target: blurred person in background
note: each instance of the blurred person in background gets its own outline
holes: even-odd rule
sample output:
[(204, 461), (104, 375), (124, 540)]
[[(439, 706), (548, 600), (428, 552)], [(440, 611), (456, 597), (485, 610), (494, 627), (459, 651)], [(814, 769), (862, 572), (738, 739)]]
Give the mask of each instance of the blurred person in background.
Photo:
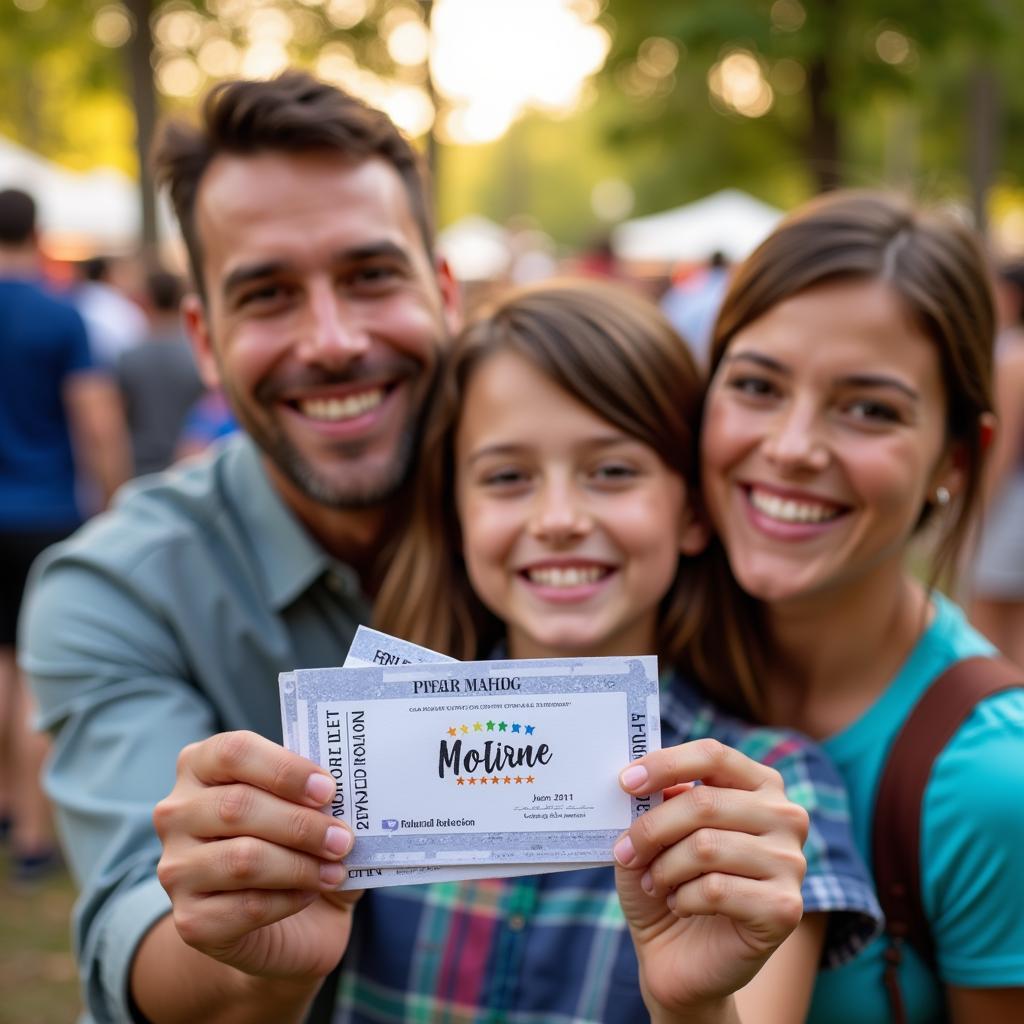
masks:
[(599, 279), (617, 279), (622, 276), (609, 234), (605, 233), (592, 239), (573, 259), (566, 261), (564, 272), (570, 275)]
[(1000, 425), (987, 478), (988, 508), (973, 567), (971, 622), (1018, 665), (1024, 665), (1024, 261), (1003, 267), (994, 281), (1000, 327), (997, 339), (995, 371), (995, 406)]
[(699, 367), (706, 370), (714, 324), (728, 285), (730, 275), (728, 260), (722, 252), (716, 251), (711, 255), (706, 266), (674, 281), (660, 301), (662, 311), (687, 343)]
[(46, 547), (70, 534), (82, 520), (76, 500), (76, 468), (85, 471), (107, 498), (126, 476), (126, 447), (120, 425), (117, 396), (107, 376), (95, 373), (85, 330), (80, 314), (48, 291), (41, 281), (34, 200), (24, 191), (9, 189), (0, 192), (0, 566), (0, 811), (8, 821), (15, 875), (27, 880), (47, 870), (55, 861), (47, 804), (38, 783), (46, 742), (29, 728), (29, 700), (17, 670), (15, 656), (16, 628), (27, 573), (34, 558)]
[(133, 471), (136, 476), (162, 470), (172, 462), (186, 418), (204, 390), (183, 325), (179, 309), (184, 290), (181, 278), (165, 270), (155, 270), (146, 275), (150, 324), (149, 334), (144, 342), (123, 352), (117, 362), (116, 374), (122, 395), (133, 454)]
[(80, 279), (72, 291), (72, 300), (84, 320), (94, 360), (101, 365), (113, 368), (122, 354), (145, 340), (149, 329), (146, 317), (141, 307), (116, 286), (113, 279), (113, 263), (108, 257), (97, 255), (82, 262), (77, 268)]
[(510, 251), (509, 282), (514, 285), (523, 285), (550, 279), (558, 270), (555, 242), (539, 225), (535, 218), (523, 214), (509, 219), (506, 225), (507, 235)]
[(238, 425), (224, 391), (217, 387), (206, 392), (198, 399), (187, 413), (176, 445), (174, 459), (179, 460), (201, 454), (214, 443), (238, 431)]

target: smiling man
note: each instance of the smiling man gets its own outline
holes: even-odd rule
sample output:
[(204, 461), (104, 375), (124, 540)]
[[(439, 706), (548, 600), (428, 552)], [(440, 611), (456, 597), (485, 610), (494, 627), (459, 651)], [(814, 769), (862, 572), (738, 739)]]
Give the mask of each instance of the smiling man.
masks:
[(434, 380), (437, 357), (456, 320), (455, 286), (433, 255), (431, 222), (417, 155), (383, 114), (305, 74), (290, 72), (271, 82), (231, 82), (216, 87), (206, 100), (200, 125), (168, 124), (156, 151), (157, 174), (169, 189), (188, 249), (196, 293), (185, 304), (185, 319), (206, 382), (223, 388), (243, 432), (207, 457), (123, 490), (115, 507), (37, 564), (22, 635), (23, 659), (56, 747), (46, 779), (81, 895), (74, 920), (87, 1008), (94, 1020), (300, 1020), (349, 939), (353, 900), (333, 893), (352, 837), (320, 812), (334, 791), (328, 775), (281, 747), (276, 675), (283, 670), (340, 663), (357, 623), (368, 620), (366, 601), (416, 454), (419, 426)]
[(413, 451), (414, 428), (431, 379), (447, 296), (442, 292), (399, 176), (391, 165), (376, 156), (353, 165), (332, 153), (219, 155), (207, 170), (195, 209), (198, 230), (206, 240), (203, 264), (205, 304), (194, 298), (186, 310), (208, 377), (222, 384), (241, 423), (260, 448), (275, 484), (302, 515), (320, 516), (320, 508), (372, 509), (393, 496), (407, 475)]
[[(239, 83), (213, 92), (206, 105), (207, 135), (196, 135), (177, 126), (166, 131), (156, 158), (183, 227), (198, 293), (186, 302), (186, 318), (207, 382), (222, 386), (241, 425), (258, 447), (271, 481), (291, 508), (327, 547), (348, 558), (352, 540), (367, 543), (367, 523), (381, 522), (382, 504), (393, 498), (407, 477), (413, 456), (415, 432), (431, 382), (439, 343), (454, 322), (454, 285), (432, 257), (432, 230), (417, 157), (385, 117), (336, 91), (293, 72), (274, 83)], [(286, 134), (276, 118), (293, 117)], [(279, 109), (268, 104), (280, 92)]]

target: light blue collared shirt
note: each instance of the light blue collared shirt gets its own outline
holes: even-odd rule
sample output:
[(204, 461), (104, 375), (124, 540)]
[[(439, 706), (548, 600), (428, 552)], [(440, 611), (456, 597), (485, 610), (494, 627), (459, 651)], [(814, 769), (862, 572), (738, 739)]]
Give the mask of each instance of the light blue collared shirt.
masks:
[(237, 435), (211, 457), (128, 485), (113, 507), (37, 562), (21, 623), (20, 656), (39, 705), (39, 724), (54, 735), (54, 747), (44, 781), (55, 806), (64, 848), (81, 893), (75, 910), (74, 935), (88, 1012), (96, 1022), (131, 1020), (127, 984), (138, 942), (171, 905), (155, 874), (161, 848), (151, 820), (153, 806), (173, 788), (177, 755), (185, 745), (224, 730), (252, 729), (278, 742), (281, 736), (277, 675), (284, 670), (340, 664), (357, 625), (370, 619), (355, 573), (322, 550), (287, 509), (271, 485), (252, 441)]

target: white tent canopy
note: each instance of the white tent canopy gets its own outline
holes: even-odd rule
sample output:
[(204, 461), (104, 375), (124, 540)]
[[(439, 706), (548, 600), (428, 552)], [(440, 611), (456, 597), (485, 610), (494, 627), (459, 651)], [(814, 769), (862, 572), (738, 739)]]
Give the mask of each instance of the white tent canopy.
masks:
[[(62, 167), (0, 136), (0, 188), (20, 188), (32, 195), (38, 205), (40, 230), (47, 248), (59, 256), (82, 256), (97, 252), (114, 254), (133, 251), (139, 244), (141, 215), (138, 184), (126, 175), (112, 168), (102, 168), (83, 173), (77, 173)], [(172, 237), (173, 231), (166, 207), (160, 202), (158, 208), (161, 232), (164, 238)]]
[(725, 189), (691, 203), (664, 212), (627, 221), (615, 228), (612, 234), (612, 245), (618, 259), (627, 262), (666, 263), (705, 261), (718, 251), (732, 262), (745, 258), (773, 228), (783, 212), (737, 189)]
[(441, 230), (437, 237), (437, 250), (448, 262), (456, 279), (463, 282), (493, 280), (503, 277), (509, 270), (513, 258), (507, 230), (497, 223), (478, 215), (468, 215)]

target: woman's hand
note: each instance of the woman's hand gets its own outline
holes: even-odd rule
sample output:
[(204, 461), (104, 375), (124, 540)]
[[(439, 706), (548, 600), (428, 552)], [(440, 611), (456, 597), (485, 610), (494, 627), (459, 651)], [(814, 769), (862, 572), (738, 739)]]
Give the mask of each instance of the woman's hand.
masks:
[(638, 797), (667, 789), (672, 796), (636, 820), (615, 846), (617, 888), (638, 956), (642, 991), (654, 1019), (713, 1017), (734, 992), (746, 984), (802, 919), (801, 885), (806, 866), (802, 851), (808, 828), (807, 812), (787, 799), (779, 773), (714, 740), (702, 739), (655, 752), (631, 764), (619, 778), (624, 789)]

